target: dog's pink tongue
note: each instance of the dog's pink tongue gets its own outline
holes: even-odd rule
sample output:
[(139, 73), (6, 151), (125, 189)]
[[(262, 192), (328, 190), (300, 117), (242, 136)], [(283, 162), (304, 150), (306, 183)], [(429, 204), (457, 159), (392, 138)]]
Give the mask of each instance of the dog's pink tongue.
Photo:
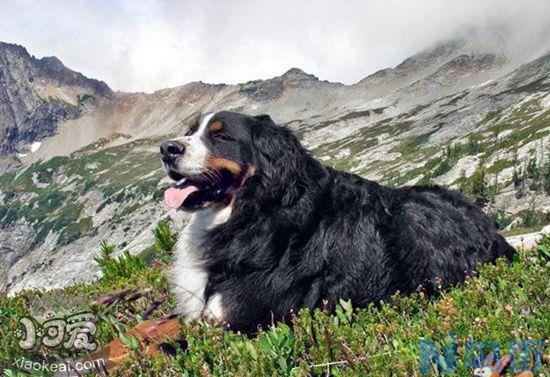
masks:
[(170, 207), (176, 209), (180, 207), (188, 196), (199, 189), (196, 186), (190, 185), (183, 188), (179, 188), (173, 187), (166, 190), (164, 196), (166, 204)]

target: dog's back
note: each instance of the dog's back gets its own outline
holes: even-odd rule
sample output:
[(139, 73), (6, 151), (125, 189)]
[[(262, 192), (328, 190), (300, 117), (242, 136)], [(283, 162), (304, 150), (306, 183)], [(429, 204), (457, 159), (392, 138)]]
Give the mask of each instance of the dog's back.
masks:
[(390, 242), (394, 247), (399, 263), (408, 266), (402, 282), (408, 292), (421, 286), (430, 291), (436, 278), (443, 287), (463, 281), (466, 274), (473, 271), (478, 263), (494, 262), (498, 257), (512, 258), (514, 250), (497, 231), (496, 224), (478, 207), (468, 202), (458, 193), (438, 187), (417, 186), (402, 188), (394, 191), (398, 198), (393, 209)]
[(514, 250), (497, 231), (495, 223), (476, 206), (470, 203), (458, 193), (434, 186), (418, 186), (395, 189), (382, 186), (347, 173), (333, 172), (335, 176), (330, 203), (333, 227), (329, 227), (327, 233), (333, 235), (331, 258), (328, 269), (335, 272), (335, 276), (327, 275), (335, 283), (326, 284), (329, 301), (337, 302), (337, 298), (350, 298), (355, 305), (362, 306), (371, 302), (389, 298), (394, 292), (409, 293), (421, 288), (429, 294), (436, 286), (447, 287), (463, 281), (480, 263), (493, 262), (500, 257), (512, 259)]

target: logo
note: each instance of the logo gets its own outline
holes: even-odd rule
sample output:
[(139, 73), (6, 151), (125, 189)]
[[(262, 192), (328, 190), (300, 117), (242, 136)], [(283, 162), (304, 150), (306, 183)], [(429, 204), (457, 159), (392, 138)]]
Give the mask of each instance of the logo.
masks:
[(87, 312), (72, 314), (62, 317), (53, 318), (53, 315), (46, 315), (43, 320), (39, 320), (33, 317), (24, 317), (20, 319), (20, 323), (23, 327), (16, 332), (19, 339), (19, 346), (25, 350), (30, 350), (41, 345), (50, 348), (63, 347), (68, 350), (77, 350), (94, 351), (98, 347), (93, 338), (96, 332), (97, 328), (95, 324), (95, 314)]
[[(527, 370), (538, 371), (542, 365), (542, 358), (545, 348), (545, 341), (517, 340), (510, 342), (509, 347), (502, 349), (499, 342), (493, 341), (482, 341), (470, 340), (465, 343), (462, 352), (463, 356), (462, 361), (464, 366), (475, 369), (484, 367), (483, 362), (489, 354), (493, 354), (495, 359), (499, 359), (501, 355), (508, 353), (511, 355), (510, 362), (508, 369), (512, 372), (521, 372)], [(441, 374), (452, 374), (459, 362), (458, 342), (455, 334), (449, 334), (445, 343), (437, 343), (429, 339), (421, 339), (419, 346), (420, 351), (419, 358), (419, 370), (421, 375), (427, 375), (435, 371)]]

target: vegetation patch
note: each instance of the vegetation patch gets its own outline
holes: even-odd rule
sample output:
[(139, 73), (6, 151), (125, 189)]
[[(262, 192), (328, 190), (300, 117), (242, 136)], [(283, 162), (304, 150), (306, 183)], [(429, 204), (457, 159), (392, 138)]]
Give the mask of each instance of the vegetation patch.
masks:
[(514, 161), (505, 159), (502, 159), (495, 161), (487, 170), (488, 173), (492, 174), (496, 174), (502, 171), (503, 170), (514, 166)]
[[(181, 326), (187, 347), (172, 342), (171, 355), (143, 356), (139, 344), (127, 343), (133, 356), (118, 371), (112, 371), (111, 375), (149, 375), (280, 376), (365, 376), (465, 375), (471, 375), (473, 363), (496, 346), (503, 352), (512, 352), (516, 358), (541, 375), (550, 374), (550, 366), (545, 358), (536, 359), (513, 348), (514, 342), (525, 340), (538, 341), (541, 354), (550, 353), (550, 344), (544, 341), (550, 338), (550, 302), (548, 298), (550, 283), (550, 237), (546, 236), (535, 250), (520, 250), (512, 265), (500, 261), (495, 265), (481, 266), (480, 271), (455, 288), (439, 292), (433, 299), (428, 299), (421, 291), (408, 297), (394, 295), (390, 303), (381, 302), (362, 309), (354, 308), (351, 302), (341, 301), (333, 314), (321, 309), (310, 312), (303, 310), (293, 316), (289, 324), (279, 324), (271, 328), (261, 330), (258, 336), (251, 338), (199, 322)], [(25, 292), (10, 298), (0, 293), (0, 368), (15, 373), (10, 361), (21, 356), (40, 362), (56, 353), (63, 357), (69, 356), (68, 351), (40, 348), (23, 352), (12, 333), (20, 326), (19, 318), (33, 314), (30, 302), (51, 302), (52, 297), (63, 297), (70, 301), (84, 300), (86, 310), (96, 313), (98, 331), (95, 339), (101, 347), (141, 322), (152, 302), (158, 303), (151, 318), (159, 317), (171, 311), (174, 305), (164, 273), (168, 266), (160, 259), (148, 266), (141, 258), (125, 254), (121, 258), (113, 259), (114, 247), (103, 242), (97, 262), (102, 267), (103, 277), (95, 284), (75, 286), (51, 292)], [(114, 305), (96, 304), (99, 297), (130, 289), (128, 300), (122, 298)], [(436, 355), (452, 356), (453, 367), (425, 352), (424, 344), (431, 344)], [(477, 349), (465, 346), (474, 342), (491, 342), (489, 349)], [(168, 249), (174, 240), (164, 229), (164, 239)], [(446, 353), (450, 345), (456, 345), (451, 354)]]
[(60, 233), (57, 243), (58, 246), (66, 245), (82, 237), (90, 232), (93, 228), (93, 223), (91, 217), (86, 217), (70, 224), (64, 227)]

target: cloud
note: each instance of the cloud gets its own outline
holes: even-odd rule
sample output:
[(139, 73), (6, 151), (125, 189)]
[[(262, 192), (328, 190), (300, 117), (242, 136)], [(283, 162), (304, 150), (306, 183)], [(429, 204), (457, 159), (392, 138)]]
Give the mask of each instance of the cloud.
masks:
[(438, 41), (464, 35), (477, 40), (486, 47), (504, 49), (509, 53), (537, 53), (525, 47), (549, 46), (550, 8), (546, 0), (416, 0), (280, 1), (151, 1), (114, 0), (84, 1), (35, 1), (0, 0), (0, 40), (22, 44), (35, 56), (56, 55), (68, 66), (89, 76), (104, 80), (115, 89), (129, 91), (150, 91), (194, 81), (234, 83), (277, 76), (291, 67), (298, 67), (323, 79), (352, 83), (379, 69), (395, 65), (408, 56)]

